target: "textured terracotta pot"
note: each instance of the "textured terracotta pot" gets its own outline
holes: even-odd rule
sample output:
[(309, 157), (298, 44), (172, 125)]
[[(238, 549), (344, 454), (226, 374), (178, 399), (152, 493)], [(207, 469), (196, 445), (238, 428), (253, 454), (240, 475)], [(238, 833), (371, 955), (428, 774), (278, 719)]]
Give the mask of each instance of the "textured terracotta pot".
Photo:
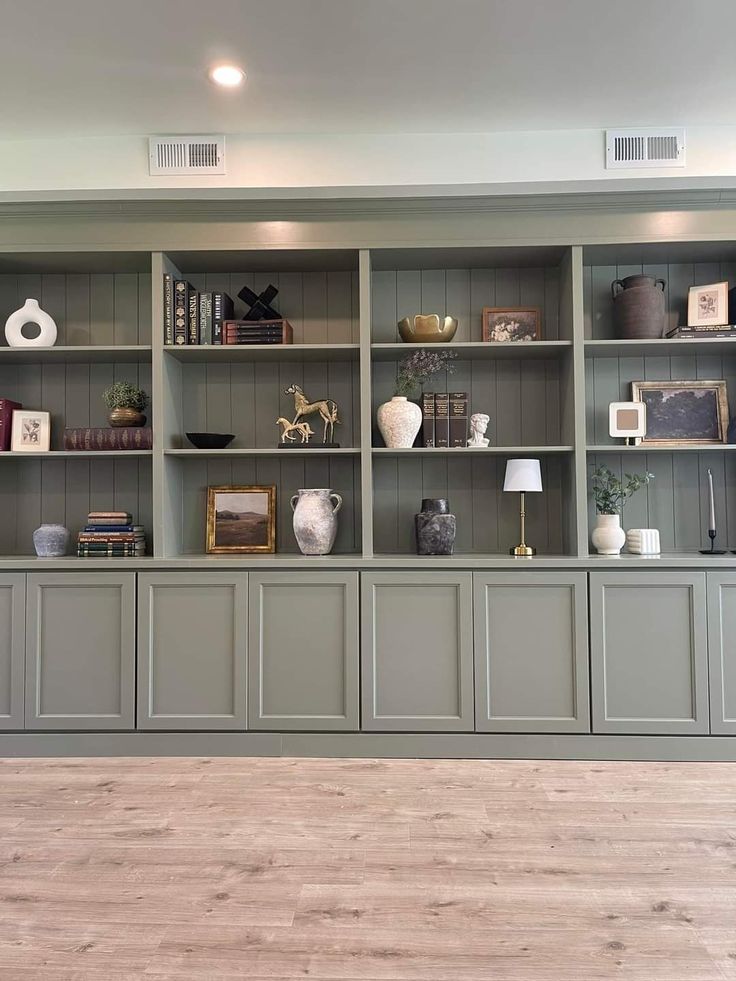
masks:
[(387, 448), (408, 448), (412, 446), (422, 424), (422, 409), (415, 403), (409, 401), (405, 396), (394, 396), (391, 401), (383, 404), (377, 409), (377, 423)]
[(294, 533), (301, 552), (306, 555), (328, 555), (334, 544), (337, 531), (337, 514), (342, 504), (342, 497), (328, 488), (315, 488), (311, 489), (301, 489), (291, 499)]
[(666, 313), (664, 291), (666, 284), (664, 280), (642, 275), (634, 275), (612, 282), (612, 291), (614, 307), (614, 320), (617, 336), (622, 339), (637, 339), (660, 338), (664, 334)]

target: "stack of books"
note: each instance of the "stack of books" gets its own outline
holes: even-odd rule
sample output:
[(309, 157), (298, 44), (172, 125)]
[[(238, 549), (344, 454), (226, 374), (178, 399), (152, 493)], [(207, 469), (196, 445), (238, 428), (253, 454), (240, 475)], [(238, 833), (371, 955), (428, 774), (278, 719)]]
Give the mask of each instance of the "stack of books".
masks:
[(63, 449), (69, 451), (91, 451), (129, 450), (133, 451), (148, 450), (152, 449), (152, 427), (93, 427), (65, 428), (63, 436)]
[(225, 320), (224, 325), (223, 343), (239, 345), (250, 344), (293, 344), (293, 329), (288, 320), (284, 319), (276, 320), (260, 320), (256, 321), (240, 320)]
[(669, 339), (692, 339), (715, 338), (736, 338), (736, 325), (724, 325), (722, 326), (679, 326), (667, 332), (666, 337)]
[(467, 445), (468, 433), (468, 394), (464, 392), (446, 393), (424, 393), (422, 399), (423, 424), (422, 429), (422, 441), (424, 447), (463, 447)]
[(132, 557), (145, 555), (145, 539), (143, 526), (134, 524), (131, 513), (120, 511), (93, 511), (88, 514), (87, 524), (78, 536), (77, 555), (81, 557), (98, 557), (102, 556), (119, 557)]
[(164, 345), (219, 345), (223, 343), (223, 322), (234, 316), (233, 299), (224, 291), (199, 291), (186, 280), (176, 280), (168, 272), (164, 276)]

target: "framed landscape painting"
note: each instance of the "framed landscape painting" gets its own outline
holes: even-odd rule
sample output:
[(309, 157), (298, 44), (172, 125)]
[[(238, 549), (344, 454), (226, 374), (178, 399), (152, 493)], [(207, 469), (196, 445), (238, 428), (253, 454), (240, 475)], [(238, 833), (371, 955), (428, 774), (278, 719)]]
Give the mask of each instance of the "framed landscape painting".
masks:
[(669, 447), (687, 446), (693, 444), (714, 444), (726, 442), (728, 426), (727, 386), (725, 381), (678, 380), (674, 381), (642, 381), (632, 382), (632, 400), (646, 404), (646, 433), (641, 441), (641, 445)]
[(208, 486), (206, 544), (206, 553), (271, 553), (275, 552), (276, 485), (260, 486)]

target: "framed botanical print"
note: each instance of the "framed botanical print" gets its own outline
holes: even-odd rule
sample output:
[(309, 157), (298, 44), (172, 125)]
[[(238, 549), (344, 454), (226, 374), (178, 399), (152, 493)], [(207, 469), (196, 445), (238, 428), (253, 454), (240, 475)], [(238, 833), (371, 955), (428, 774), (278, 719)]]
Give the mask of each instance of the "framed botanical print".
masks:
[(504, 308), (484, 307), (482, 311), (482, 337), (484, 342), (519, 342), (540, 340), (540, 334), (541, 310), (535, 307), (508, 307)]
[(276, 541), (276, 485), (259, 486), (208, 486), (207, 508), (206, 553), (274, 553)]
[(675, 447), (696, 444), (717, 444), (727, 442), (728, 418), (727, 382), (721, 380), (674, 380), (670, 381), (632, 381), (632, 400), (646, 404), (646, 432), (641, 441), (641, 445)]
[(728, 281), (707, 285), (690, 287), (688, 297), (688, 326), (698, 327), (728, 325), (729, 321), (728, 298)]
[(50, 412), (21, 409), (13, 411), (11, 438), (11, 450), (15, 452), (47, 452), (50, 448)]

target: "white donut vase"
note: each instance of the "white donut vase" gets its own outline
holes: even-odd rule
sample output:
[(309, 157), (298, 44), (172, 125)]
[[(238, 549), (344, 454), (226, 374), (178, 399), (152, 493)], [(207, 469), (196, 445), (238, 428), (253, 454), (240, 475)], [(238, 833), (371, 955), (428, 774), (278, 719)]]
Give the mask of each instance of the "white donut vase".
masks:
[[(12, 347), (49, 347), (55, 344), (57, 337), (57, 327), (54, 319), (40, 308), (37, 300), (28, 298), (24, 305), (9, 316), (5, 325), (5, 335), (8, 345)], [(23, 336), (22, 327), (29, 323), (36, 324), (40, 329), (39, 335), (33, 339)]]

